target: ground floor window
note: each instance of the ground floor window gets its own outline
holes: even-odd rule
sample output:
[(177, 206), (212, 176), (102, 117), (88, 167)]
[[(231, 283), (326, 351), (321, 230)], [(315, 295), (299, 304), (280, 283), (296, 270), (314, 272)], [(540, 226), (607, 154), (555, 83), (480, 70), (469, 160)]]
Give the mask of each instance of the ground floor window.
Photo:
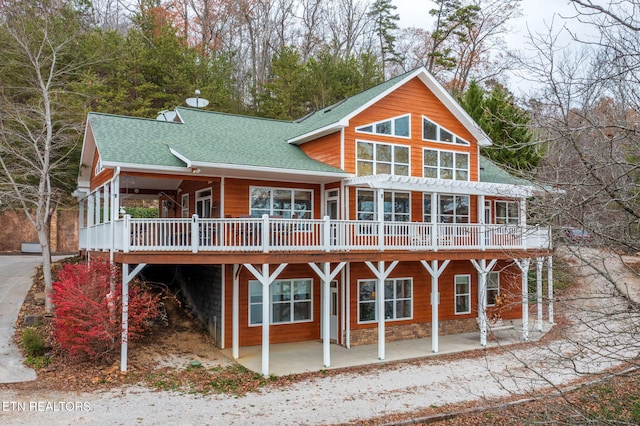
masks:
[(486, 294), (487, 306), (495, 306), (499, 297), (500, 291), (500, 272), (489, 272), (487, 276), (486, 289)]
[(262, 215), (278, 216), (284, 218), (296, 218), (311, 219), (313, 209), (312, 202), (314, 193), (310, 190), (261, 187), (251, 187), (250, 192), (250, 213), (252, 217), (262, 217)]
[(454, 277), (455, 293), (455, 314), (467, 314), (471, 312), (471, 279), (470, 275), (457, 275)]
[[(385, 321), (407, 319), (412, 318), (412, 278), (397, 278), (385, 280), (384, 287)], [(358, 283), (358, 323), (373, 322), (377, 320), (376, 297), (376, 280), (360, 280)]]
[[(287, 280), (277, 280), (272, 283), (270, 287), (271, 309), (271, 324), (277, 324), (303, 322), (311, 321), (313, 309), (312, 304), (312, 279), (291, 279)], [(249, 281), (249, 325), (258, 325), (262, 324), (262, 285), (258, 280)]]

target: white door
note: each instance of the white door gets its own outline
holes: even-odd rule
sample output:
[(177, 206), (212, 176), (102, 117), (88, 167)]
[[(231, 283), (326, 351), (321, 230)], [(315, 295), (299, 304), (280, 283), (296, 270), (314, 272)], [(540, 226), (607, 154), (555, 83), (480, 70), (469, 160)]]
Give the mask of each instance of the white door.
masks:
[(330, 285), (330, 338), (333, 340), (338, 341), (338, 313), (339, 309), (338, 296), (338, 285), (337, 281), (332, 281)]

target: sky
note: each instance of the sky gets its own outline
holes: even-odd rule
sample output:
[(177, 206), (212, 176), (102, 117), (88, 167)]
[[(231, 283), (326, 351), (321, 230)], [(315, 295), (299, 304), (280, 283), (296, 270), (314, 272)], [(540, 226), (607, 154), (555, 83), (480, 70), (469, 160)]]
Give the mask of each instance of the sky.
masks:
[[(508, 48), (526, 53), (529, 36), (527, 32), (548, 34), (547, 27), (553, 23), (554, 32), (559, 31), (563, 25), (579, 34), (583, 34), (587, 31), (586, 26), (578, 24), (575, 20), (569, 22), (560, 18), (575, 16), (575, 10), (567, 0), (521, 0), (522, 16), (512, 22), (513, 34), (506, 39)], [(427, 12), (436, 5), (431, 0), (392, 0), (393, 5), (397, 6), (396, 13), (400, 14), (400, 28), (417, 27), (430, 30), (432, 26), (431, 16)], [(517, 94), (530, 91), (531, 86), (514, 76), (509, 76), (511, 89)], [(567, 31), (562, 31), (558, 39), (564, 45), (571, 45), (571, 37)]]

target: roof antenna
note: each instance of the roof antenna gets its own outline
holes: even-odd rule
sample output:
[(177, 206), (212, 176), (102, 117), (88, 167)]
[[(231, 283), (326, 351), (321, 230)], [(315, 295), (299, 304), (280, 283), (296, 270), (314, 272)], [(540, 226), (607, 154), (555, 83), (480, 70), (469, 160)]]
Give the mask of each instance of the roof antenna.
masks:
[(194, 91), (196, 96), (195, 98), (188, 98), (187, 97), (186, 102), (189, 106), (197, 108), (201, 108), (206, 107), (209, 103), (210, 102), (206, 99), (202, 98), (199, 97), (201, 92), (198, 89)]
[(174, 111), (164, 110), (157, 113), (159, 114), (156, 118), (156, 120), (161, 121), (174, 121), (177, 115), (178, 114)]

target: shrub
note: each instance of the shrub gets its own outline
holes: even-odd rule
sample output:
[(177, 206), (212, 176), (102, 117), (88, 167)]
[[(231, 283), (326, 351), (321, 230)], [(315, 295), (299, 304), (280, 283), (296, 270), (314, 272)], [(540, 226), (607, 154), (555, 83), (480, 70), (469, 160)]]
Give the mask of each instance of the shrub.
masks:
[[(55, 307), (54, 328), (54, 337), (63, 349), (73, 356), (94, 358), (99, 360), (109, 358), (117, 349), (121, 341), (122, 321), (122, 285), (119, 271), (106, 261), (98, 259), (85, 264), (66, 264), (58, 274), (57, 281), (53, 283), (52, 299)], [(140, 282), (132, 282), (129, 289), (128, 332), (128, 340), (134, 340), (142, 336), (158, 313), (159, 295), (152, 295)], [(112, 281), (116, 290), (113, 295), (110, 291)]]
[(23, 331), (22, 340), (23, 347), (26, 353), (30, 357), (35, 357), (44, 355), (45, 351), (45, 344), (44, 339), (42, 335), (38, 330), (31, 328), (27, 328)]

